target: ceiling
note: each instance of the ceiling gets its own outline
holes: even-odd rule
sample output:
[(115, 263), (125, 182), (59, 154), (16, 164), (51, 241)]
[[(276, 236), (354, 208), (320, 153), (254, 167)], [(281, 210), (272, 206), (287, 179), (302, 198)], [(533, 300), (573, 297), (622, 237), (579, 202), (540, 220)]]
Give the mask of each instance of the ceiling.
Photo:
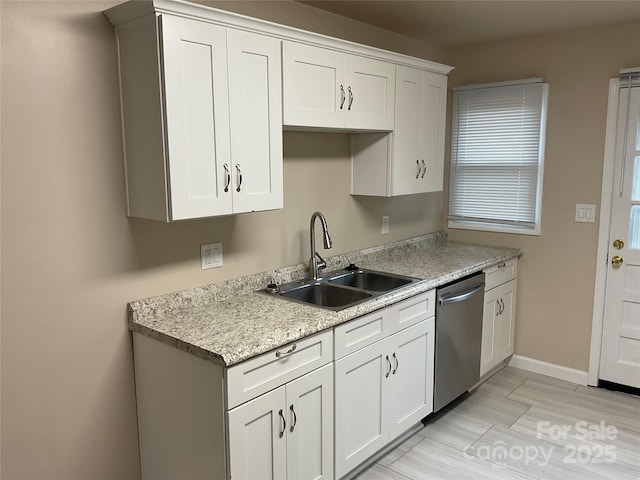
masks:
[(402, 34), (446, 47), (455, 47), (571, 29), (636, 20), (640, 20), (640, 0), (508, 0), (496, 1), (474, 0), (386, 0), (382, 1), (344, 0), (337, 1), (297, 0), (305, 4)]

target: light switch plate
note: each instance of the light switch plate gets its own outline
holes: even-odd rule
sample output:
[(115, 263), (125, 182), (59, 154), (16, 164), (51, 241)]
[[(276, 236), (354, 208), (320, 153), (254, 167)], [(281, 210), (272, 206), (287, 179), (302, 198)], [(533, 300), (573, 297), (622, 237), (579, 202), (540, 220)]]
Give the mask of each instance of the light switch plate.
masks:
[(201, 245), (201, 266), (202, 270), (214, 268), (218, 268), (223, 266), (223, 260), (222, 243), (218, 242), (219, 243), (215, 243), (205, 244)]
[(594, 223), (595, 221), (596, 205), (590, 204), (576, 204), (575, 221), (576, 222), (590, 223)]

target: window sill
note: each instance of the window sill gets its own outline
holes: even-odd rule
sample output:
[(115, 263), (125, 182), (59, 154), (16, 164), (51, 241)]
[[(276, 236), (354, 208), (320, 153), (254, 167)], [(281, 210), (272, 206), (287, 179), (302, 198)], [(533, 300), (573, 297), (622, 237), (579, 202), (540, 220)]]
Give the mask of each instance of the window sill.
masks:
[(479, 223), (456, 221), (448, 220), (448, 228), (452, 229), (456, 229), (480, 231), (499, 233), (515, 234), (537, 236), (541, 236), (540, 226), (538, 223), (534, 229), (524, 227), (520, 227), (509, 225), (504, 225), (484, 223)]

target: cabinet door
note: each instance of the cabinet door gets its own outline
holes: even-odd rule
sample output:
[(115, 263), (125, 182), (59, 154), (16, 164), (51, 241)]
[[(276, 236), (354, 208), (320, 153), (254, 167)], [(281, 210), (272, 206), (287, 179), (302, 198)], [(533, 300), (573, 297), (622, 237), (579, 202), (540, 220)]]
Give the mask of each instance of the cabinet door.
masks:
[(347, 98), (345, 105), (345, 127), (353, 129), (371, 129), (392, 131), (394, 126), (395, 92), (395, 65), (390, 63), (356, 56), (346, 56), (346, 79), (345, 86)]
[(501, 361), (513, 354), (514, 340), (514, 322), (516, 289), (517, 281), (515, 279), (498, 287), (499, 293), (498, 301), (499, 307), (498, 314), (495, 319), (494, 344), (497, 360)]
[(285, 407), (285, 387), (283, 386), (231, 410), (228, 414), (230, 475), (233, 480), (253, 480), (257, 479), (266, 480), (286, 479), (286, 460), (287, 452), (285, 420), (286, 416)]
[(340, 128), (344, 127), (344, 110), (346, 106), (345, 63), (345, 55), (334, 51), (285, 41), (283, 45), (283, 85), (284, 125), (294, 126)]
[(404, 330), (390, 337), (390, 343), (393, 367), (390, 379), (389, 399), (390, 421), (390, 441), (395, 438), (417, 423), (423, 418), (433, 411), (434, 348), (434, 338), (435, 316), (427, 320)]
[(444, 152), (446, 109), (447, 77), (430, 72), (422, 72), (421, 104), (420, 139), (419, 155), (421, 165), (424, 160), (424, 167), (420, 175), (420, 191), (425, 192), (443, 191)]
[(480, 375), (484, 375), (499, 362), (497, 354), (495, 342), (496, 320), (499, 309), (498, 299), (499, 295), (499, 288), (498, 287), (485, 291), (484, 298), (483, 323), (482, 328), (481, 358)]
[(419, 176), (422, 170), (419, 157), (420, 142), (421, 96), (422, 72), (416, 69), (398, 66), (396, 70), (396, 96), (395, 125), (393, 141), (393, 166), (392, 195), (400, 195), (418, 193), (420, 188)]
[(227, 35), (231, 140), (231, 183), (230, 188), (233, 192), (233, 213), (240, 213), (259, 210), (283, 208), (283, 177), (282, 124), (281, 63), (280, 40), (255, 34), (233, 30), (229, 30)]
[(385, 397), (388, 380), (391, 370), (391, 362), (388, 352), (388, 338), (358, 351), (335, 362), (335, 477), (340, 478), (381, 448), (385, 446), (388, 440), (388, 410)]
[(287, 475), (290, 480), (331, 480), (333, 476), (333, 365), (330, 364), (295, 380), (286, 385), (287, 437)]
[(232, 213), (232, 193), (224, 191), (226, 179), (224, 165), (230, 166), (229, 111), (226, 48), (226, 29), (213, 25), (183, 18), (161, 15), (163, 64), (162, 71), (165, 86), (166, 128), (170, 190), (170, 220), (178, 220)]

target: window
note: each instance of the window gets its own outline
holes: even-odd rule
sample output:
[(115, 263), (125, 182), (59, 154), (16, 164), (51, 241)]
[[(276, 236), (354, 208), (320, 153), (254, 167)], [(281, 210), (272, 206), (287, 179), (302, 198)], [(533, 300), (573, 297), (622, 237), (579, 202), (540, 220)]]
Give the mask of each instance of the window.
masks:
[(456, 228), (540, 235), (540, 225), (546, 110), (548, 86), (539, 79), (454, 88), (453, 100), (451, 162), (449, 204), (449, 228)]

